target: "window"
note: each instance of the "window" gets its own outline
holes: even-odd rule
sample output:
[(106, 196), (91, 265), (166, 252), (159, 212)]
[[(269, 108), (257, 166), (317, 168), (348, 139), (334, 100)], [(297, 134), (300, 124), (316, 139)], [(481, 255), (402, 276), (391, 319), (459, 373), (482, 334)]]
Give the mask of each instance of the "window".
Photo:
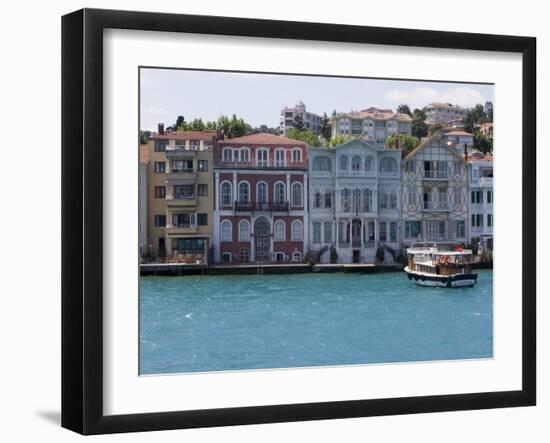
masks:
[(493, 200), (493, 191), (489, 190), (487, 192), (487, 200), (486, 200), (488, 204), (492, 204)]
[(326, 191), (325, 192), (325, 197), (324, 201), (325, 205), (325, 208), (331, 208), (332, 206), (333, 192), (328, 190)]
[(365, 172), (371, 173), (374, 169), (374, 161), (372, 157), (367, 157), (365, 161)]
[(172, 225), (175, 227), (185, 228), (196, 227), (197, 223), (196, 214), (192, 213), (183, 213), (179, 214), (173, 214), (172, 219)]
[(424, 178), (444, 179), (448, 178), (447, 177), (447, 162), (443, 161), (424, 161)]
[(456, 223), (456, 237), (459, 238), (465, 238), (465, 221), (463, 220), (457, 220)]
[(391, 242), (397, 242), (397, 222), (390, 222), (389, 224), (390, 228), (390, 232), (389, 239)]
[(165, 152), (166, 150), (167, 142), (164, 140), (156, 140), (155, 143), (155, 151), (158, 152)]
[(313, 171), (322, 172), (329, 172), (332, 170), (331, 163), (331, 159), (328, 157), (322, 156), (318, 156), (320, 157), (315, 157), (313, 160)]
[(284, 203), (286, 199), (285, 198), (285, 186), (283, 183), (279, 182), (275, 184), (274, 191), (274, 202), (277, 203)]
[(493, 225), (493, 214), (487, 214), (487, 225), (488, 227), (492, 227)]
[(321, 208), (322, 194), (320, 191), (315, 191), (314, 198), (314, 203), (313, 201), (314, 208)]
[(166, 196), (166, 187), (164, 186), (155, 186), (155, 198), (160, 199), (164, 199)]
[(408, 204), (412, 206), (416, 206), (417, 202), (417, 191), (415, 186), (410, 186), (408, 187), (407, 198)]
[(198, 187), (197, 192), (199, 196), (208, 196), (208, 184), (198, 184)]
[(174, 173), (180, 173), (193, 172), (193, 161), (191, 160), (172, 160), (171, 163), (171, 172)]
[(207, 172), (208, 170), (208, 160), (198, 160), (198, 171), (201, 172)]
[(155, 173), (161, 174), (165, 173), (166, 165), (166, 163), (164, 162), (155, 162), (154, 165), (154, 169)]
[(195, 194), (194, 185), (174, 185), (173, 188), (173, 198), (176, 199), (192, 199), (195, 197), (194, 192)]
[(224, 148), (222, 154), (224, 163), (225, 162), (232, 162), (233, 158), (232, 151), (232, 149), (228, 148)]
[(414, 171), (414, 160), (408, 160), (405, 165), (405, 169), (407, 173), (413, 173)]
[(363, 190), (363, 212), (371, 212), (372, 210), (373, 198), (373, 194), (371, 189), (367, 188)]
[(319, 222), (314, 222), (313, 225), (313, 243), (321, 243), (321, 223)]
[(246, 242), (250, 241), (250, 224), (248, 220), (241, 220), (239, 223), (239, 241), (242, 242)]
[(380, 191), (379, 194), (379, 208), (380, 210), (389, 208), (388, 207), (388, 194), (384, 191)]
[(285, 239), (285, 225), (283, 221), (279, 220), (277, 220), (274, 225), (274, 241), (284, 241)]
[(393, 174), (397, 173), (397, 162), (395, 159), (391, 158), (384, 158), (380, 160), (379, 168), (379, 172), (383, 174)]
[(277, 149), (276, 151), (275, 149), (276, 165), (278, 167), (284, 167), (286, 162), (285, 161), (285, 150), (283, 149)]
[(249, 203), (250, 201), (250, 188), (248, 183), (246, 182), (240, 182), (239, 185), (239, 200), (237, 200), (241, 203)]
[(419, 238), (421, 234), (421, 222), (419, 221), (405, 221), (405, 230), (404, 234), (406, 238)]
[(257, 150), (257, 166), (262, 167), (267, 167), (268, 165), (268, 150), (264, 148), (261, 148)]
[(221, 205), (224, 206), (231, 206), (232, 204), (232, 186), (230, 182), (223, 182), (221, 185)]
[(351, 212), (351, 190), (346, 188), (341, 190), (341, 208), (342, 212)]
[(302, 203), (303, 197), (302, 187), (301, 183), (296, 182), (292, 184), (292, 195), (291, 193), (292, 201), (292, 206), (295, 207), (302, 207), (303, 205), (303, 201)]
[(208, 224), (208, 214), (206, 213), (201, 213), (197, 214), (197, 225), (200, 226), (207, 226)]
[(155, 215), (155, 227), (165, 227), (166, 225), (166, 215)]
[(232, 241), (232, 225), (230, 221), (228, 220), (224, 220), (221, 224), (221, 241), (224, 242), (228, 242)]
[(178, 252), (184, 254), (189, 254), (204, 253), (204, 249), (205, 243), (204, 239), (197, 239), (177, 238), (173, 243), (173, 248), (174, 252)]
[(302, 260), (302, 253), (299, 251), (294, 251), (292, 254), (292, 261), (297, 262), (301, 262)]
[(259, 182), (257, 185), (257, 192), (256, 199), (258, 203), (267, 203), (268, 201), (268, 197), (267, 184), (264, 182)]
[(348, 160), (347, 156), (341, 156), (339, 160), (339, 170), (344, 172), (348, 170)]
[(278, 262), (283, 262), (285, 259), (285, 254), (282, 252), (276, 252), (275, 255), (275, 260)]
[(243, 163), (249, 163), (250, 159), (250, 150), (247, 148), (241, 148), (240, 151), (240, 162)]
[(324, 242), (327, 243), (331, 243), (332, 241), (332, 223), (330, 222), (325, 222), (324, 225)]
[(389, 195), (389, 205), (390, 209), (397, 209), (397, 194), (395, 190), (392, 190)]
[(239, 259), (240, 263), (247, 263), (250, 261), (250, 257), (249, 250), (248, 248), (240, 248), (239, 253)]
[(474, 227), (483, 227), (483, 214), (471, 214), (471, 226)]
[(292, 241), (302, 241), (302, 223), (298, 220), (294, 220), (291, 225), (292, 229), (291, 235)]
[(352, 159), (352, 170), (354, 173), (358, 173), (361, 171), (362, 167), (362, 162), (361, 158), (357, 155), (354, 155)]
[(222, 255), (222, 262), (227, 263), (231, 262), (232, 260), (232, 254), (229, 252), (224, 252)]
[(483, 202), (483, 191), (479, 190), (475, 191), (472, 191), (471, 194), (471, 203), (474, 204), (482, 204)]
[(302, 153), (300, 149), (294, 149), (292, 152), (292, 159), (293, 163), (301, 163), (302, 159)]
[(386, 241), (387, 239), (387, 223), (385, 222), (380, 222), (379, 225), (379, 237), (380, 241)]

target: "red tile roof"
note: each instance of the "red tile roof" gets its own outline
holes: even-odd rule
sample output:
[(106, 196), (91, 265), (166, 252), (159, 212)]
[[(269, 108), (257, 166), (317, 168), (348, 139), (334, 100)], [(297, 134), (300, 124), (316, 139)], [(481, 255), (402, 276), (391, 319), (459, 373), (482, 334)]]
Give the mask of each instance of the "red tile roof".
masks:
[(446, 135), (459, 136), (472, 136), (472, 134), (465, 131), (459, 130), (453, 130), (451, 131), (443, 133)]
[(164, 134), (157, 134), (149, 138), (159, 140), (210, 140), (217, 135), (216, 130), (207, 130), (203, 131), (181, 131), (167, 132)]
[(149, 162), (149, 148), (148, 144), (140, 144), (140, 150), (139, 159), (140, 163), (145, 163), (145, 164)]
[(290, 144), (298, 146), (300, 145), (305, 146), (305, 142), (292, 139), (283, 136), (279, 136), (267, 133), (260, 133), (258, 134), (252, 134), (225, 140), (218, 142), (221, 144), (229, 144), (233, 143), (246, 144), (277, 145), (286, 144)]

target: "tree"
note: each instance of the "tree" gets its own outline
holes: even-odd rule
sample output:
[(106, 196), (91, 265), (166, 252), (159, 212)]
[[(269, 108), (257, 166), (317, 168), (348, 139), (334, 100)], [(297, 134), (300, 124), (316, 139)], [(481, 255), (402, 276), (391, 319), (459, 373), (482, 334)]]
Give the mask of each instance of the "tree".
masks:
[(293, 121), (293, 127), (300, 131), (302, 131), (305, 127), (302, 116), (300, 114), (296, 114)]
[(474, 147), (480, 151), (485, 154), (491, 153), (493, 149), (493, 142), (492, 138), (478, 132), (474, 133)]
[(402, 104), (397, 107), (397, 113), (406, 114), (412, 117), (412, 114), (410, 109), (408, 105), (404, 104)]
[(321, 119), (320, 128), (320, 132), (322, 136), (325, 140), (329, 140), (331, 136), (331, 126), (330, 121), (326, 113), (326, 111)]
[(472, 108), (467, 111), (463, 121), (464, 123), (464, 130), (471, 133), (475, 132), (476, 126), (480, 120), (487, 117), (483, 105), (479, 104)]
[(217, 125), (215, 121), (209, 121), (205, 124), (205, 128), (208, 130), (215, 130), (217, 129)]
[(436, 132), (443, 128), (443, 125), (440, 123), (436, 123), (428, 127), (428, 135), (432, 135)]
[(293, 139), (305, 142), (309, 146), (322, 146), (321, 142), (320, 142), (319, 138), (310, 131), (309, 130), (301, 131), (296, 128), (289, 128), (287, 132), (287, 137)]
[(334, 147), (345, 143), (351, 139), (353, 137), (346, 135), (336, 135), (335, 137), (330, 139), (327, 143), (327, 147)]
[(491, 123), (493, 120), (493, 104), (491, 101), (487, 101), (485, 104), (485, 113), (487, 118)]
[[(399, 147), (405, 151), (409, 152), (413, 150), (420, 144), (420, 140), (418, 138), (404, 134), (399, 135)], [(397, 146), (397, 136), (393, 134), (388, 136), (385, 142), (386, 146), (389, 148), (395, 149)]]
[(191, 122), (190, 129), (194, 131), (202, 131), (205, 129), (205, 125), (202, 120), (201, 118), (196, 118)]
[(150, 136), (150, 131), (148, 131), (140, 130), (140, 144), (147, 144)]
[(231, 126), (231, 131), (234, 137), (239, 137), (244, 136), (247, 132), (247, 125), (245, 122), (242, 118), (237, 118), (236, 114), (233, 114), (232, 117), (230, 124)]
[(412, 125), (412, 135), (420, 139), (426, 136), (428, 132), (427, 126), (425, 122), (426, 118), (426, 114), (424, 110), (418, 108), (413, 111), (412, 118), (413, 118)]

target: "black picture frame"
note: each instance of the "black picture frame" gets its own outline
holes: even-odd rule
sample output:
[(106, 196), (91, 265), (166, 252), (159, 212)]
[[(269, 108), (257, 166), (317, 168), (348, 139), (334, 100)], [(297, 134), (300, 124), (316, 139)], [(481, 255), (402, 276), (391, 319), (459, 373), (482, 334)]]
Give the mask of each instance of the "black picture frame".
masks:
[[(355, 26), (191, 15), (84, 9), (63, 16), (62, 21), (62, 426), (82, 434), (94, 434), (297, 421), (536, 405), (536, 38), (524, 37)], [(523, 74), (522, 121), (523, 196), (522, 321), (522, 390), (492, 392), (298, 404), (289, 404), (107, 416), (103, 414), (102, 269), (103, 264), (102, 235), (102, 162), (103, 30), (108, 28), (307, 40), (508, 52), (521, 54)]]

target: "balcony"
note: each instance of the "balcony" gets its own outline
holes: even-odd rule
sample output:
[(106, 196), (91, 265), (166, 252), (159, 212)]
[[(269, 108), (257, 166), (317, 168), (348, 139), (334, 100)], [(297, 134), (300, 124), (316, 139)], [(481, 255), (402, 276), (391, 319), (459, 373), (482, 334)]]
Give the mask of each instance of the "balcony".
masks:
[(195, 151), (199, 150), (200, 147), (196, 145), (190, 145), (188, 149), (186, 145), (177, 145), (175, 149), (173, 148), (167, 148), (165, 152), (166, 156), (170, 160), (193, 160), (195, 157)]
[(182, 226), (172, 225), (167, 225), (166, 228), (166, 234), (170, 236), (180, 235), (195, 234), (198, 232), (198, 228), (195, 226), (195, 227), (180, 225)]
[(266, 163), (262, 163), (258, 164), (250, 161), (246, 162), (238, 161), (240, 162), (226, 161), (221, 160), (215, 163), (215, 167), (220, 168), (229, 168), (233, 169), (246, 168), (250, 168), (262, 170), (276, 169), (280, 170), (303, 169), (308, 169), (308, 161), (294, 162), (288, 162), (285, 166), (277, 165), (272, 162)]
[(184, 183), (194, 183), (197, 178), (197, 174), (191, 169), (171, 169), (166, 175), (167, 182), (171, 182), (176, 181)]
[(493, 187), (493, 177), (480, 177), (478, 182), (480, 187)]
[(197, 206), (197, 199), (196, 195), (191, 196), (187, 197), (182, 197), (178, 198), (178, 196), (166, 195), (166, 203), (167, 207), (184, 207), (188, 208)]
[(437, 211), (448, 211), (450, 210), (449, 205), (447, 201), (433, 202), (429, 201), (425, 201), (423, 206), (424, 210)]
[(281, 202), (283, 203), (275, 202), (235, 202), (235, 211), (242, 212), (257, 212), (261, 211), (282, 212), (289, 212), (289, 206), (288, 202)]
[(425, 169), (423, 178), (426, 180), (447, 180), (448, 176), (447, 171), (438, 171), (426, 170)]

